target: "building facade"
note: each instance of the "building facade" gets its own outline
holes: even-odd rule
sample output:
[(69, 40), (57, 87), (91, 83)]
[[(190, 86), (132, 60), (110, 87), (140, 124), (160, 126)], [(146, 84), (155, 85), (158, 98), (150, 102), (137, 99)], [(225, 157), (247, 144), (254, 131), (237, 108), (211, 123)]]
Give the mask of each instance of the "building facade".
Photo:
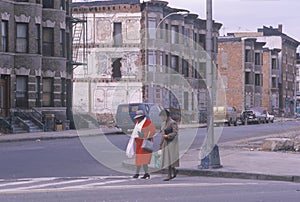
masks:
[[(19, 125), (26, 131), (31, 131), (34, 123), (29, 124), (33, 109), (37, 114), (41, 114), (45, 111), (57, 114), (58, 118), (63, 120), (67, 119), (67, 112), (71, 110), (71, 94), (72, 80), (72, 68), (69, 64), (71, 48), (70, 50), (71, 39), (69, 21), (67, 20), (71, 15), (70, 5), (72, 1), (67, 1), (55, 0), (51, 1), (29, 0), (7, 0), (5, 1), (0, 1), (0, 16), (1, 24), (0, 31), (2, 37), (0, 43), (0, 83), (1, 95), (0, 100), (2, 125), (12, 130)], [(39, 128), (43, 129), (43, 123), (36, 123)]]
[(229, 37), (220, 37), (219, 40), (219, 71), (221, 76), (224, 83), (226, 94), (226, 103), (231, 106), (233, 106), (240, 112), (245, 109), (256, 107), (261, 107), (263, 102), (263, 51), (264, 53), (263, 47), (264, 43), (257, 42), (257, 40), (253, 38)]
[[(181, 110), (188, 116), (200, 108), (206, 109), (206, 88), (203, 84), (205, 80), (206, 55), (205, 50), (206, 21), (198, 18), (197, 14), (189, 14), (186, 10), (169, 7), (166, 1), (149, 1), (141, 3), (137, 0), (131, 0), (123, 1), (113, 0), (111, 1), (79, 2), (73, 4), (73, 16), (80, 18), (87, 17), (87, 67), (79, 66), (74, 72), (74, 90), (80, 92), (86, 92), (81, 98), (74, 96), (74, 106), (80, 110), (94, 114), (109, 113), (115, 114), (117, 105), (122, 103), (143, 102), (157, 103), (166, 108)], [(213, 60), (217, 64), (217, 39), (221, 24), (214, 22), (213, 31)]]
[[(300, 108), (300, 53), (297, 53), (297, 62), (296, 66), (297, 68), (296, 83), (296, 89), (297, 103), (296, 107), (299, 108)], [(296, 113), (299, 115), (300, 113), (298, 112), (300, 112), (298, 109)]]
[[(262, 69), (262, 98), (260, 106), (274, 112), (279, 115), (289, 116), (293, 116), (295, 112), (296, 79), (296, 50), (299, 44), (300, 43), (282, 32), (282, 25), (279, 25), (278, 28), (266, 27), (265, 26), (256, 32), (236, 33), (232, 33), (220, 40), (221, 45), (223, 41), (229, 40), (240, 39), (244, 40), (255, 39), (257, 43), (262, 43), (263, 52), (261, 57)], [(242, 50), (243, 56), (246, 62), (247, 58), (246, 55), (249, 53), (255, 63), (258, 61), (258, 54), (254, 51), (247, 52), (247, 50)], [(248, 105), (247, 100), (242, 108), (255, 107), (256, 103)], [(245, 79), (241, 80), (246, 82), (246, 74)], [(255, 78), (257, 77), (255, 74), (254, 82), (256, 83)], [(233, 49), (228, 51), (234, 51)]]

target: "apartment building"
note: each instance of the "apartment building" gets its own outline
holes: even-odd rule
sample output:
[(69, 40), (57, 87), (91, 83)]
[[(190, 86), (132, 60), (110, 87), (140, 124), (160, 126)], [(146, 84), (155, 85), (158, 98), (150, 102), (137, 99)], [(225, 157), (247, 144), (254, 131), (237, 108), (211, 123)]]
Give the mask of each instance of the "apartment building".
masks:
[[(205, 49), (206, 21), (198, 18), (197, 14), (190, 14), (187, 10), (169, 7), (167, 1), (149, 1), (141, 3), (137, 0), (112, 0), (110, 1), (78, 2), (73, 4), (73, 16), (77, 18), (87, 18), (87, 66), (78, 66), (74, 73), (74, 90), (85, 94), (74, 93), (74, 107), (89, 113), (116, 113), (117, 104), (137, 102), (146, 102), (157, 103), (168, 109), (181, 109), (188, 117), (200, 109), (206, 109), (206, 89), (204, 85), (205, 79), (206, 56)], [(217, 38), (222, 24), (214, 22), (213, 29), (213, 60), (217, 64)]]
[[(263, 53), (260, 57), (258, 53), (252, 51), (242, 50), (242, 55), (247, 63), (247, 54), (250, 54), (250, 56), (255, 63), (261, 57), (262, 69), (261, 82), (262, 90), (262, 99), (260, 105), (258, 101), (253, 101), (253, 103), (247, 101), (245, 95), (245, 101), (243, 106), (238, 107), (242, 109), (257, 106), (263, 107), (280, 115), (289, 116), (293, 116), (295, 111), (295, 92), (296, 72), (296, 50), (299, 45), (299, 42), (282, 32), (282, 25), (279, 25), (278, 28), (268, 27), (259, 28), (257, 32), (249, 32), (231, 33), (226, 37), (220, 39), (219, 47), (223, 42), (223, 40), (251, 40), (256, 40), (256, 43), (261, 43)], [(257, 73), (255, 68), (255, 74), (252, 82), (257, 83), (258, 79)], [(244, 82), (247, 83), (247, 75), (245, 74)], [(227, 50), (230, 52), (236, 50)]]
[[(296, 55), (297, 59), (296, 68), (297, 68), (296, 79), (296, 90), (297, 102), (296, 107), (298, 107), (299, 109), (300, 105), (300, 53), (297, 53)], [(295, 112), (298, 113), (299, 115), (299, 112)]]
[[(71, 111), (71, 93), (72, 81), (72, 68), (68, 62), (70, 59), (70, 27), (67, 18), (71, 17), (69, 5), (72, 1), (67, 1), (55, 0), (51, 1), (31, 0), (6, 0), (0, 2), (1, 39), (0, 44), (0, 106), (1, 126), (10, 132), (15, 132), (17, 127), (19, 131), (32, 131), (40, 129), (43, 130), (44, 125), (41, 120), (43, 112), (54, 114), (60, 119), (64, 120), (69, 119), (66, 114)], [(34, 113), (40, 115), (37, 117), (32, 117)]]
[(226, 103), (231, 106), (233, 106), (240, 112), (245, 109), (253, 107), (258, 107), (262, 106), (263, 98), (263, 54), (264, 52), (263, 47), (266, 43), (257, 42), (256, 38), (248, 38), (234, 37), (228, 36), (230, 37), (220, 37), (218, 41), (219, 53), (219, 72), (223, 81), (225, 87), (226, 95)]

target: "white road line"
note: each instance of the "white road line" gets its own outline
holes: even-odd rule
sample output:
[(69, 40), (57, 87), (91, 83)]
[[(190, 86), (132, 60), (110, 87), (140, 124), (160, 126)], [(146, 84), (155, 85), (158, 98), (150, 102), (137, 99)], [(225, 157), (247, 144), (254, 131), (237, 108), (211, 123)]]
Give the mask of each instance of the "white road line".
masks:
[(10, 191), (27, 190), (37, 189), (39, 188), (51, 186), (58, 185), (62, 185), (74, 183), (86, 182), (91, 180), (93, 179), (80, 179), (78, 180), (70, 180), (66, 181), (58, 182), (49, 183), (36, 185), (25, 187), (21, 187), (8, 189), (0, 190), (0, 192), (6, 191)]
[[(86, 187), (90, 187), (99, 185), (103, 185), (113, 183), (124, 182), (132, 179), (132, 177), (130, 176), (89, 176), (87, 177), (62, 177), (40, 178), (29, 178), (17, 179), (17, 180), (13, 182), (9, 182), (4, 184), (0, 184), (0, 187), (5, 187), (0, 190), (0, 193), (9, 192), (17, 192), (23, 190), (27, 190), (40, 189), (44, 187), (55, 186), (55, 185), (60, 186), (62, 186), (68, 184), (77, 183), (81, 183), (83, 182), (88, 184), (69, 186), (65, 186), (68, 187), (73, 187), (77, 188)], [(30, 186), (21, 186), (27, 184), (29, 185), (35, 183), (43, 182), (47, 182), (47, 181), (51, 183), (34, 185)], [(111, 181), (101, 182), (89, 183), (90, 181), (94, 181), (101, 180), (101, 181), (109, 179)], [(18, 186), (16, 187), (11, 188), (13, 187), (4, 188), (7, 186)], [(61, 180), (58, 183), (57, 180)], [(51, 189), (53, 188), (49, 188), (47, 189)], [(121, 178), (126, 178), (124, 179)]]
[(19, 179), (13, 182), (9, 182), (2, 184), (0, 184), (0, 187), (10, 186), (17, 185), (31, 184), (33, 183), (45, 181), (50, 181), (56, 179), (54, 178), (37, 178), (35, 179)]
[[(121, 183), (125, 182), (134, 181), (140, 179), (134, 179), (130, 176), (89, 176), (87, 177), (62, 177), (40, 178), (29, 178), (17, 179), (16, 181), (3, 184), (0, 184), (1, 189), (0, 190), (0, 194), (9, 193), (17, 193), (32, 192), (55, 191), (81, 190), (92, 189), (97, 188), (111, 184)], [(151, 179), (159, 178), (162, 175), (151, 175)], [(31, 185), (35, 183), (39, 183), (41, 184)], [(84, 183), (82, 184), (76, 185), (76, 183)], [(58, 187), (51, 187), (53, 186), (60, 186)], [(8, 187), (10, 186), (16, 186), (14, 187)]]
[[(30, 193), (34, 193), (65, 192), (84, 191), (89, 190), (93, 191), (94, 190), (99, 190), (104, 189), (102, 190), (111, 189), (139, 189), (160, 188), (170, 188), (191, 187), (208, 187), (229, 186), (243, 186), (256, 185), (260, 183), (187, 183), (167, 184), (163, 183), (165, 184), (152, 184), (144, 185), (146, 184), (140, 185), (118, 185), (96, 186), (73, 186), (61, 188), (42, 189), (22, 190), (8, 191), (1, 193), (0, 191), (0, 194), (11, 194)], [(105, 184), (110, 184), (114, 183), (123, 182), (127, 180), (117, 180), (115, 181), (106, 182)], [(135, 180), (133, 179), (129, 180), (126, 181), (128, 181)], [(98, 185), (100, 184), (99, 182)]]

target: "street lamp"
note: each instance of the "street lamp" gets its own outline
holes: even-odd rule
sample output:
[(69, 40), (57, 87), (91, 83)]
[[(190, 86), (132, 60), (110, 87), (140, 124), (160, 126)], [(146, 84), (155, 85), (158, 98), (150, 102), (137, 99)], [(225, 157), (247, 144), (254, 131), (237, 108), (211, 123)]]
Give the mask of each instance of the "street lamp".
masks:
[[(153, 55), (152, 64), (154, 65), (153, 72), (153, 80), (152, 85), (153, 83), (152, 87), (153, 93), (152, 95), (153, 101), (154, 104), (156, 102), (155, 97), (156, 99), (156, 91), (155, 93), (156, 88), (155, 84), (156, 80), (156, 75), (155, 77), (156, 71), (156, 64), (157, 66), (155, 50), (153, 47), (152, 54)], [(188, 15), (189, 13), (189, 11), (185, 10), (181, 10), (174, 12), (170, 13), (160, 20), (155, 29), (154, 35), (156, 40), (156, 38), (157, 32), (159, 27), (164, 20), (173, 15), (183, 15), (184, 17)]]
[(212, 0), (206, 0), (206, 27), (207, 31), (206, 36), (206, 50), (207, 54), (206, 65), (206, 83), (208, 91), (207, 100), (207, 105), (208, 103), (207, 109), (208, 113), (207, 122), (207, 132), (205, 150), (206, 156), (201, 159), (201, 163), (199, 167), (204, 169), (211, 168), (218, 168), (222, 167), (220, 164), (220, 160), (218, 147), (215, 142), (214, 123), (214, 114), (213, 109), (214, 103), (216, 96), (216, 85), (214, 81), (216, 77), (216, 71), (212, 64), (213, 64), (212, 58), (213, 54), (213, 50), (212, 37), (213, 30), (212, 7)]

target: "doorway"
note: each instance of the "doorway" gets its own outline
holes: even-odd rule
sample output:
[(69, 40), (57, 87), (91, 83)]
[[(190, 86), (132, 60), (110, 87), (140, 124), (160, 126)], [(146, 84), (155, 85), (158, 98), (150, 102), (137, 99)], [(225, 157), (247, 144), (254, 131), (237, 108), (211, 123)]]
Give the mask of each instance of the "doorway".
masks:
[(0, 116), (5, 117), (7, 117), (9, 114), (10, 109), (9, 106), (9, 76), (1, 76), (0, 81)]

